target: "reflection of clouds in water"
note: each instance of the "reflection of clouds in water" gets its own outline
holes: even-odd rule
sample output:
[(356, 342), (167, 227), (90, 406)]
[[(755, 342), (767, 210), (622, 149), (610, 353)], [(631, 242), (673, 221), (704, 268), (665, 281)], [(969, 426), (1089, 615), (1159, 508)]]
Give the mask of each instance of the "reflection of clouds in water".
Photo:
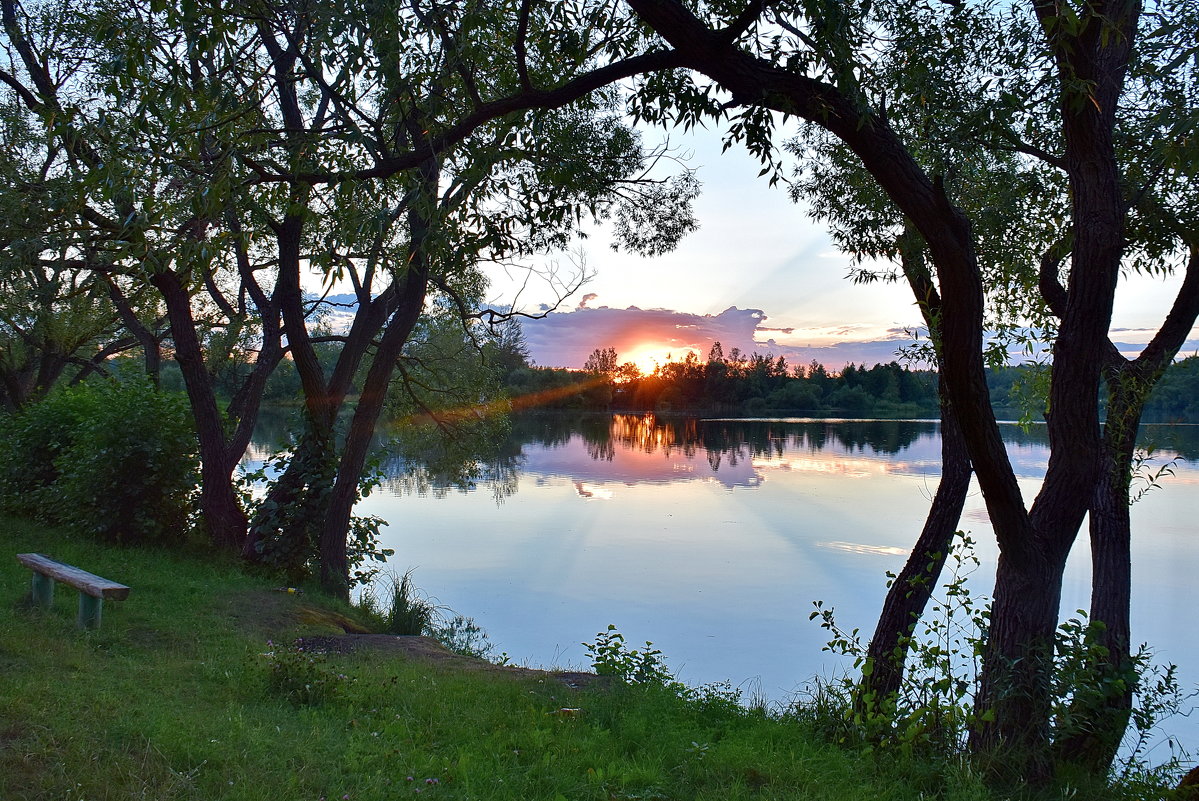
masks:
[(693, 455), (684, 453), (676, 447), (667, 453), (630, 447), (617, 448), (611, 457), (598, 460), (590, 455), (594, 448), (577, 436), (553, 448), (528, 443), (524, 447), (526, 461), (522, 471), (540, 481), (549, 477), (560, 476), (588, 487), (597, 487), (618, 483), (630, 486), (645, 483), (660, 484), (696, 480), (715, 481), (729, 488), (759, 486), (762, 478), (749, 459), (711, 463), (703, 449), (697, 449)]
[(939, 465), (900, 461), (890, 462), (879, 459), (838, 456), (833, 455), (820, 457), (800, 455), (772, 458), (766, 457), (753, 459), (753, 465), (756, 469), (765, 470), (775, 469), (794, 472), (844, 476), (851, 478), (862, 478), (881, 475), (922, 475), (930, 472), (939, 473)]
[(984, 508), (968, 509), (962, 513), (961, 518), (964, 521), (973, 522), (989, 526), (991, 523), (987, 510)]
[(907, 549), (887, 546), (877, 546), (855, 543), (836, 541), (816, 542), (816, 547), (827, 548), (857, 554), (864, 554), (894, 556), (906, 556), (911, 552)]
[(578, 495), (586, 499), (606, 500), (610, 500), (614, 498), (614, 492), (606, 487), (598, 484), (580, 482), (576, 480), (573, 484)]

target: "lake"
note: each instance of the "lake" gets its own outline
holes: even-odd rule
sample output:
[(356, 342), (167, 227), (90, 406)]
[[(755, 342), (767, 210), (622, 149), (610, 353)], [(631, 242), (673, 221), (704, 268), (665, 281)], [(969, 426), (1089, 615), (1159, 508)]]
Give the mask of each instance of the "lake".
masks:
[[(725, 681), (773, 700), (784, 700), (814, 675), (831, 675), (845, 667), (822, 647), (829, 636), (808, 618), (815, 599), (835, 608), (840, 626), (871, 631), (885, 591), (886, 572), (899, 570), (920, 529), (939, 476), (939, 427), (935, 422), (906, 420), (706, 419), (617, 414), (598, 416), (525, 416), (516, 420), (501, 458), (480, 466), (482, 477), (465, 489), (410, 474), (414, 465), (392, 462), (390, 478), (359, 509), (389, 520), (382, 543), (396, 552), (389, 566), (400, 573), (412, 567), (415, 584), (448, 608), (473, 617), (514, 663), (536, 666), (585, 666), (588, 658), (582, 644), (613, 623), (635, 646), (651, 640), (680, 678), (690, 683)], [(1173, 461), (1173, 473), (1133, 506), (1134, 639), (1152, 644), (1160, 660), (1179, 663), (1186, 684), (1199, 680), (1199, 648), (1193, 635), (1199, 567), (1199, 427), (1195, 426), (1145, 426), (1142, 439), (1157, 466)], [(1005, 439), (1027, 500), (1032, 499), (1043, 476), (1048, 455), (1044, 429), (1004, 425)], [(960, 526), (973, 534), (982, 564), (972, 584), (976, 593), (989, 593), (996, 552), (982, 497), (973, 491)], [(1062, 606), (1067, 613), (1089, 604), (1089, 557), (1084, 533), (1071, 557)], [(1170, 727), (1192, 745), (1199, 745), (1196, 727), (1188, 721)]]

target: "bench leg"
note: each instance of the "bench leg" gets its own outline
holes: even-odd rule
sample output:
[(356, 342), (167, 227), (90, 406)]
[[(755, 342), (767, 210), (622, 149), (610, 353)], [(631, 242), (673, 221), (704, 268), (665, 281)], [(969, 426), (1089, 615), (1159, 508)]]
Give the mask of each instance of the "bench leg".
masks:
[(95, 629), (100, 628), (102, 609), (102, 599), (80, 592), (77, 622), (78, 628)]
[(55, 581), (49, 576), (35, 572), (32, 575), (32, 586), (31, 595), (33, 604), (39, 607), (48, 608), (52, 606)]

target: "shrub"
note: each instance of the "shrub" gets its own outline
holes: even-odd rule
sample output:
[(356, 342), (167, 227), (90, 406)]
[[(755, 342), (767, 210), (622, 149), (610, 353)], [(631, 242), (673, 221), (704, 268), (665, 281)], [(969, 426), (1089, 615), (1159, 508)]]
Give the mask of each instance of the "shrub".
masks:
[(53, 393), (43, 400), (0, 420), (0, 508), (17, 515), (54, 522), (56, 518), (48, 513), (58, 506), (52, 491), (60, 476), (60, 466), (85, 421), (96, 414), (95, 396), (76, 389)]
[(181, 394), (159, 392), (146, 381), (117, 382), (101, 381), (64, 389), (8, 418), (0, 431), (0, 507), (53, 524), (61, 524), (105, 540), (123, 543), (165, 542), (176, 538), (189, 527), (194, 517), (199, 464), (196, 441), (186, 400)]

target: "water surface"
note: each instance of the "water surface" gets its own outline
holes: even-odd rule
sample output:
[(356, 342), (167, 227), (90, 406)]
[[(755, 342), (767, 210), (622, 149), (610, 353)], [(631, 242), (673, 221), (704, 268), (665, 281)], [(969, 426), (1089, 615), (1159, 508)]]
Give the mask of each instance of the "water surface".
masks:
[[(684, 680), (694, 683), (725, 681), (782, 700), (813, 675), (834, 673), (844, 666), (822, 648), (829, 636), (808, 619), (815, 599), (834, 607), (842, 627), (871, 630), (885, 591), (886, 573), (900, 568), (922, 524), (940, 473), (938, 424), (927, 421), (658, 419), (639, 415), (573, 417), (537, 416), (519, 419), (501, 458), (482, 466), (485, 476), (467, 490), (406, 473), (398, 461), (386, 486), (364, 502), (362, 511), (385, 517), (384, 545), (396, 550), (392, 568), (415, 568), (414, 580), (441, 603), (474, 618), (515, 662), (547, 666), (586, 665), (584, 642), (613, 623), (636, 645), (650, 639)], [(1161, 658), (1182, 664), (1192, 680), (1199, 660), (1192, 627), (1199, 553), (1193, 518), (1199, 505), (1199, 427), (1147, 427), (1145, 441), (1155, 443), (1154, 465), (1174, 460), (1173, 474), (1134, 506), (1134, 638), (1154, 644)], [(1025, 497), (1031, 500), (1043, 475), (1048, 454), (1043, 429), (1022, 430), (1012, 424), (1003, 430)], [(988, 593), (996, 554), (981, 496), (973, 491), (961, 525), (973, 534), (983, 563), (973, 584), (977, 592)], [(1089, 605), (1087, 544), (1081, 540), (1069, 564), (1063, 610)]]

